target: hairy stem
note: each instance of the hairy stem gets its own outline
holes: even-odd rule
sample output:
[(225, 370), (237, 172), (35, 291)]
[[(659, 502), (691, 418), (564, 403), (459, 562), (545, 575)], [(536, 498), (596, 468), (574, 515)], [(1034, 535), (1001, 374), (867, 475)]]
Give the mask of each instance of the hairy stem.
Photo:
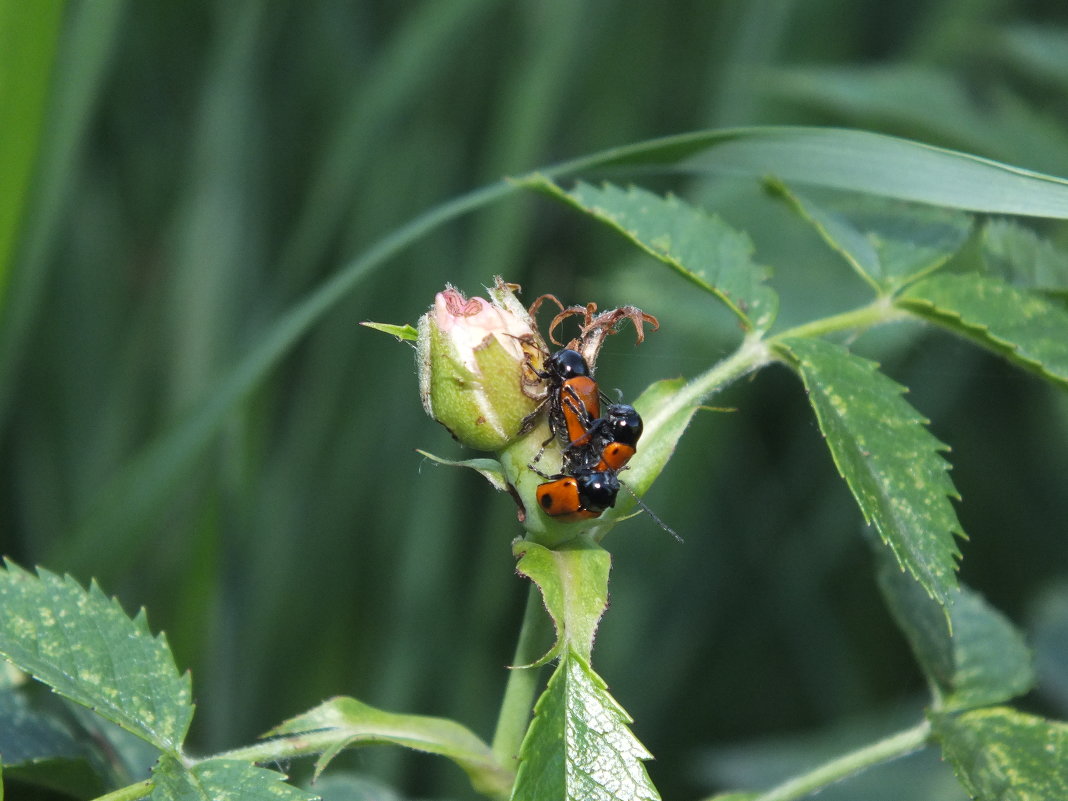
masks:
[(890, 296), (880, 296), (870, 303), (853, 310), (811, 321), (779, 333), (772, 339), (780, 339), (792, 337), (815, 337), (835, 332), (855, 329), (862, 330), (884, 323), (905, 319), (909, 319), (911, 315), (893, 306)]
[(930, 735), (930, 723), (925, 720), (918, 725), (834, 759), (802, 775), (795, 777), (756, 797), (752, 801), (793, 801), (875, 765), (903, 756), (918, 750), (926, 744)]
[(522, 667), (535, 661), (547, 650), (550, 631), (550, 620), (545, 610), (538, 587), (531, 583), (516, 650), (506, 687), (491, 748), (499, 763), (509, 769), (514, 769), (519, 749), (528, 726), (541, 672), (540, 668)]

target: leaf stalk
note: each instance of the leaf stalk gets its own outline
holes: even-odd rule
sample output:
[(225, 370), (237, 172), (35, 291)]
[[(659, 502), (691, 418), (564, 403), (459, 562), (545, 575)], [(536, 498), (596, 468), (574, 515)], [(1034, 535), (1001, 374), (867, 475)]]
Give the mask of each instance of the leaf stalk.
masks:
[(806, 773), (793, 778), (762, 794), (756, 796), (752, 801), (794, 801), (873, 766), (913, 753), (926, 745), (930, 737), (931, 727), (929, 721), (925, 720), (918, 725), (831, 760)]

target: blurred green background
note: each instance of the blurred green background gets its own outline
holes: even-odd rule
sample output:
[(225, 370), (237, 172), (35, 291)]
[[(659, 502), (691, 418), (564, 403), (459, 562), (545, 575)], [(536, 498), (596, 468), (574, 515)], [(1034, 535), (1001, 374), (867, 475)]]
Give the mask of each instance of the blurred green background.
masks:
[[(355, 324), (361, 320), (414, 323), (446, 281), (474, 294), (497, 273), (523, 285), (526, 300), (551, 291), (566, 302), (637, 303), (663, 323), (638, 350), (628, 334), (609, 341), (598, 369), (602, 385), (631, 399), (656, 378), (694, 375), (737, 345), (740, 332), (715, 304), (608, 232), (541, 197), (514, 197), (432, 232), (347, 291), (248, 393), (234, 389), (250, 353), (281, 333), (280, 320), (302, 299), (388, 233), (434, 205), (498, 178), (612, 146), (705, 127), (787, 123), (853, 126), (899, 135), (1068, 176), (1068, 9), (1062, 0), (744, 0), (658, 4), (598, 0), (370, 2), (94, 2), (55, 4), (27, 29), (25, 74), (49, 81), (39, 126), (30, 110), (5, 126), (16, 164), (32, 164), (8, 270), (0, 279), (0, 550), (18, 561), (95, 579), (166, 632), (182, 668), (192, 668), (198, 709), (190, 744), (203, 753), (236, 746), (335, 693), (392, 710), (452, 716), (490, 737), (527, 588), (514, 573), (509, 542), (520, 533), (512, 502), (470, 473), (431, 466), (414, 449), (467, 457), (420, 409), (410, 348)], [(600, 632), (594, 660), (657, 760), (649, 768), (665, 798), (692, 798), (733, 783), (765, 785), (793, 767), (916, 719), (923, 685), (875, 590), (859, 515), (823, 446), (797, 380), (772, 367), (715, 401), (737, 411), (700, 414), (647, 502), (687, 540), (681, 546), (640, 517), (613, 531), (612, 605)], [(854, 345), (912, 390), (910, 398), (951, 448), (967, 541), (962, 576), (1034, 635), (1046, 683), (1024, 706), (1068, 718), (1068, 497), (1068, 404), (1062, 394), (958, 341), (914, 328), (868, 334)], [(746, 179), (672, 183), (753, 235), (759, 261), (774, 267), (786, 325), (849, 307), (867, 291), (810, 230)], [(383, 779), (411, 797), (470, 797), (460, 771), (430, 758), (369, 750), (342, 758), (346, 767)], [(845, 798), (964, 797), (929, 754), (844, 789)], [(238, 402), (217, 430), (205, 425), (235, 391)], [(1043, 235), (1065, 242), (1064, 226), (1032, 222)], [(23, 197), (12, 179), (3, 202)]]

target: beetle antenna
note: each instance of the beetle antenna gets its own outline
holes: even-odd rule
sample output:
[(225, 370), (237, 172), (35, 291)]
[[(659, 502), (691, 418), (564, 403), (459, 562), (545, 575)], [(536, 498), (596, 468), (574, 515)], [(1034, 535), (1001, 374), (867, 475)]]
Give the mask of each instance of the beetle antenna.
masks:
[(637, 495), (627, 484), (620, 482), (621, 486), (625, 487), (641, 509), (649, 515), (653, 521), (680, 543), (684, 542), (683, 538), (675, 531), (664, 523)]

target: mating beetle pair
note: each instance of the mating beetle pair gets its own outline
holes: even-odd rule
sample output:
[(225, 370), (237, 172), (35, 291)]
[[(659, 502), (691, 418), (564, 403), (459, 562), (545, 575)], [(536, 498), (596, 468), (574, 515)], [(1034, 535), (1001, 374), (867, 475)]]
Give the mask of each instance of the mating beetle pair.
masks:
[(549, 480), (537, 488), (536, 495), (540, 507), (550, 516), (569, 521), (594, 518), (614, 505), (620, 486), (618, 475), (634, 454), (643, 426), (641, 418), (632, 406), (624, 404), (608, 404), (601, 416), (601, 394), (584, 357), (577, 350), (563, 349), (550, 356), (539, 376), (548, 382), (548, 418), (552, 436), (543, 447), (556, 438), (563, 444), (561, 473), (555, 476), (542, 475)]

